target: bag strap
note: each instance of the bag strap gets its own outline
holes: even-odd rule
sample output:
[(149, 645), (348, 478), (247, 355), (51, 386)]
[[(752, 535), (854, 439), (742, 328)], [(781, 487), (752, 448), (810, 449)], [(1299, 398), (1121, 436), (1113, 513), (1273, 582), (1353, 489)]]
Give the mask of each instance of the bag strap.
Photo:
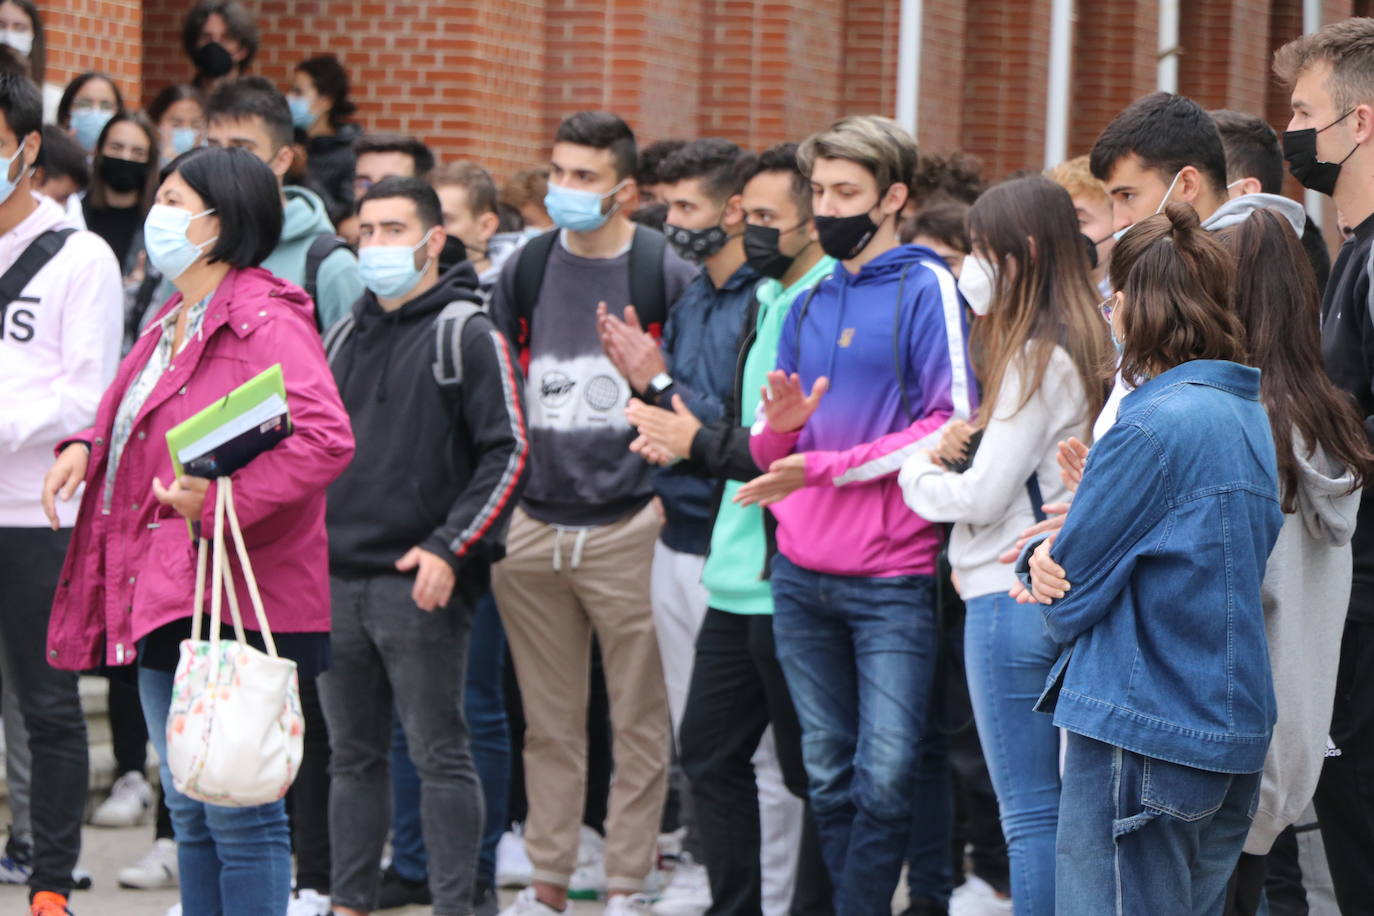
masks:
[(516, 349), (526, 349), (529, 345), (532, 323), (532, 314), (541, 289), (548, 260), (561, 230), (555, 228), (530, 240), (516, 255), (518, 260), (514, 275), (515, 314), (518, 319)]
[(450, 393), (460, 387), (463, 380), (463, 369), (461, 349), (461, 342), (465, 327), (469, 320), (482, 312), (481, 306), (466, 300), (455, 300), (444, 307), (435, 323), (435, 359), (433, 365), (434, 378), (443, 392)]
[(661, 336), (662, 328), (667, 319), (666, 282), (663, 267), (663, 262), (666, 240), (663, 234), (644, 226), (636, 225), (629, 254), (629, 285), (630, 303), (634, 305), (642, 328), (656, 338)]
[(327, 362), (331, 365), (344, 344), (351, 335), (355, 327), (356, 319), (350, 314), (338, 322), (326, 332), (322, 342)]
[[(275, 644), (241, 530), (232, 495), (232, 480), (228, 477), (219, 478), (219, 489), (223, 490), (229, 525), (235, 544), (237, 553), (264, 644), (268, 655), (274, 658), (278, 657)], [(240, 642), (246, 642), (243, 633), (231, 576), (229, 594), (231, 609), (234, 615), (237, 634)], [(226, 571), (230, 570), (226, 558)]]
[(0, 278), (0, 308), (6, 307), (21, 295), (24, 289), (33, 278), (64, 246), (68, 237), (76, 231), (73, 227), (46, 231), (33, 239), (11, 266)]
[(324, 260), (336, 251), (347, 246), (347, 241), (332, 231), (315, 236), (306, 252), (304, 278), (304, 289), (310, 298), (314, 309), (314, 317), (317, 330), (323, 333), (324, 329), (317, 297), (318, 273)]
[(1037, 473), (1033, 471), (1025, 484), (1026, 490), (1030, 500), (1034, 518), (1037, 523), (1045, 521), (1048, 516), (1043, 509), (1043, 498)]
[(199, 537), (198, 545), (197, 569), (191, 633), (191, 641), (200, 641), (203, 616), (204, 593), (209, 540), (204, 537)]

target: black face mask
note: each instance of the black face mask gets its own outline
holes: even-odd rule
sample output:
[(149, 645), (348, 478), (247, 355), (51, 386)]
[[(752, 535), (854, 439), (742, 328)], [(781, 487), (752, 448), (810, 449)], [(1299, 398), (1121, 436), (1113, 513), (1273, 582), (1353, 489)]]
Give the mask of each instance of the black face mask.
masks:
[(468, 253), (462, 241), (454, 235), (448, 235), (438, 258), (438, 262), (441, 272), (445, 271), (450, 267), (468, 259)]
[(1317, 135), (1343, 120), (1352, 113), (1353, 109), (1321, 129), (1310, 128), (1285, 132), (1283, 136), (1284, 155), (1292, 175), (1305, 188), (1329, 196), (1333, 194), (1343, 164), (1357, 150), (1358, 144), (1338, 163), (1319, 161), (1317, 151)]
[(822, 249), (828, 255), (842, 261), (857, 257), (866, 247), (878, 230), (881, 224), (873, 222), (867, 212), (847, 217), (814, 216), (814, 222)]
[(700, 262), (719, 252), (731, 238), (721, 226), (717, 225), (706, 229), (695, 230), (664, 224), (664, 235), (681, 256), (690, 261)]
[[(796, 256), (789, 256), (780, 252), (779, 244), (782, 232), (774, 227), (751, 225), (746, 225), (743, 242), (747, 263), (760, 275), (774, 279), (781, 279), (795, 261)], [(803, 227), (799, 226), (788, 232), (795, 231)]]
[(117, 193), (127, 193), (139, 190), (146, 186), (150, 167), (148, 163), (106, 156), (102, 156), (99, 168), (100, 176), (109, 189)]
[(216, 42), (211, 42), (198, 48), (195, 54), (194, 63), (198, 71), (208, 77), (215, 78), (227, 75), (234, 68), (234, 61), (232, 56), (224, 46)]

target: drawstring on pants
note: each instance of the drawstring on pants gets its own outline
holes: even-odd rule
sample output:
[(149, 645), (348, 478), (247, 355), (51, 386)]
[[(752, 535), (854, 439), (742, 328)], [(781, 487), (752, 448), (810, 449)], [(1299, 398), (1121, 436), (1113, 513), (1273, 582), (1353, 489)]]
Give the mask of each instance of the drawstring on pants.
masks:
[(570, 531), (576, 531), (569, 571), (576, 571), (580, 566), (586, 539), (592, 528), (571, 528), (554, 525), (555, 532), (556, 530), (552, 566), (555, 572), (562, 572), (562, 550), (561, 545), (563, 534)]

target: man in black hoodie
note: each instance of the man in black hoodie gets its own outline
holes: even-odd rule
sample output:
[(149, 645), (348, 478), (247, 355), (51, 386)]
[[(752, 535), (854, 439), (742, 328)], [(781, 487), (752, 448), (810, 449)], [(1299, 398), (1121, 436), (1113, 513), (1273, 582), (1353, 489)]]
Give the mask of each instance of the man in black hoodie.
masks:
[(435, 913), (469, 913), (483, 816), (481, 794), (470, 754), (461, 698), (472, 602), (487, 588), (489, 565), (504, 554), (505, 533), (524, 475), (528, 451), (519, 372), (505, 340), (473, 303), (478, 302), (476, 274), (466, 264), (439, 275), (438, 258), (446, 240), (438, 197), (429, 186), (414, 178), (389, 178), (372, 187), (359, 203), (360, 271), (369, 290), (325, 343), (344, 403), (361, 444), (361, 454), (330, 490), (328, 514), (333, 612), (333, 666), (319, 681), (333, 752), (330, 816), (333, 848), (332, 898), (335, 913), (353, 916), (371, 911), (379, 881), (378, 867), (389, 826), (388, 751), (393, 700), (421, 778), (423, 839), (432, 859), (446, 864), (428, 875)]

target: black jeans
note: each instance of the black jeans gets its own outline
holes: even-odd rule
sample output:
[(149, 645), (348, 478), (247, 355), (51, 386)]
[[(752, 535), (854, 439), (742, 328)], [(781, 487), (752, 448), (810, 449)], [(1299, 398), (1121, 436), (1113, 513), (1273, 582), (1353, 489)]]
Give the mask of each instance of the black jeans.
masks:
[(331, 577), (333, 666), (317, 680), (332, 745), (330, 819), (333, 858), (331, 896), (336, 905), (364, 911), (373, 910), (379, 883), (378, 866), (392, 818), (389, 767), (393, 702), (404, 728), (411, 756), (421, 777), (422, 832), (431, 860), (444, 866), (430, 869), (429, 878), (436, 916), (467, 916), (470, 912), (483, 819), (483, 803), (462, 710), (470, 611), (456, 595), (447, 607), (426, 614), (411, 599), (414, 577), (387, 574), (353, 579)]
[(311, 889), (328, 896), (331, 888), (331, 852), (329, 828), (330, 765), (331, 757), (328, 728), (321, 705), (316, 678), (300, 678), (299, 685), (305, 728), (303, 755), (301, 765), (287, 798), (296, 863), (296, 888)]
[(1374, 870), (1370, 866), (1374, 840), (1374, 624), (1347, 621), (1341, 646), (1333, 719), (1329, 735), (1341, 754), (1326, 758), (1314, 800), (1334, 888), (1343, 916), (1369, 916), (1374, 913)]
[(34, 870), (29, 882), (32, 890), (69, 894), (81, 846), (81, 831), (89, 778), (89, 762), (86, 726), (79, 698), (76, 673), (50, 668), (46, 656), (47, 631), (54, 593), (68, 546), (70, 531), (0, 528), (0, 624), (5, 688), (16, 691), (28, 731), (32, 760), (31, 792)]
[(695, 662), (680, 734), (681, 765), (691, 784), (696, 810), (696, 821), (711, 885), (713, 914), (759, 914), (761, 906), (760, 821), (756, 780), (751, 760), (768, 725), (772, 723), (780, 766), (787, 789), (800, 798), (807, 798), (807, 777), (801, 754), (801, 732), (783, 674), (774, 654), (771, 616), (736, 614), (709, 608), (697, 639)]

